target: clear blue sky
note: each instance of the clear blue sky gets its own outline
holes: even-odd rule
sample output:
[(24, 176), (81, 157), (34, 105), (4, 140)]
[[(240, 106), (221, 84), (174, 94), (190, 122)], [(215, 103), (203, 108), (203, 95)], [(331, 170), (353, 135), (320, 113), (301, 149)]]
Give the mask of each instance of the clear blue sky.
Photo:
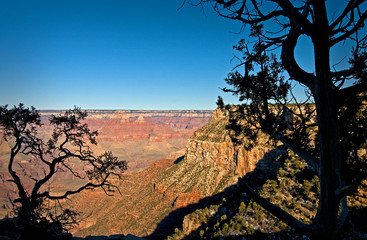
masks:
[[(69, 109), (76, 105), (84, 109), (214, 109), (217, 95), (224, 95), (219, 88), (225, 86), (224, 78), (235, 64), (231, 62), (234, 52), (232, 47), (244, 35), (236, 34), (241, 28), (239, 23), (218, 17), (211, 9), (205, 9), (205, 15), (200, 7), (185, 6), (178, 10), (184, 0), (141, 0), (137, 1), (109, 0), (31, 0), (7, 0), (0, 3), (0, 105), (8, 104), (13, 105), (21, 102), (28, 106), (32, 105), (39, 109)], [(231, 103), (234, 98), (228, 98)]]

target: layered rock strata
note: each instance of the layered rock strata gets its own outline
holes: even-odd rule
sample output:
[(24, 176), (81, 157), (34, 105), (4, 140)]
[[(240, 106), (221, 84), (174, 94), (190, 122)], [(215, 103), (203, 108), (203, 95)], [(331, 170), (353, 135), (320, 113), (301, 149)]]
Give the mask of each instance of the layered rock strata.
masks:
[(237, 145), (232, 141), (229, 131), (226, 126), (229, 124), (229, 117), (227, 112), (218, 109), (214, 111), (210, 122), (200, 129), (195, 132), (186, 145), (186, 151), (182, 161), (172, 167), (160, 176), (155, 186), (155, 191), (166, 197), (167, 195), (174, 199), (173, 205), (174, 209), (181, 208), (197, 202), (202, 198), (221, 192), (227, 187), (236, 183), (238, 178), (255, 169), (259, 160), (263, 158), (272, 148), (265, 143), (257, 146), (251, 150), (247, 150), (242, 146)]
[[(88, 193), (89, 199), (88, 205), (94, 202), (109, 202), (107, 206), (113, 206), (105, 211), (96, 209), (88, 219), (85, 229), (80, 231), (77, 235), (82, 236), (89, 234), (112, 234), (118, 232), (124, 234), (130, 233), (140, 236), (150, 235), (155, 227), (167, 224), (173, 224), (172, 221), (180, 221), (175, 214), (171, 216), (172, 212), (180, 212), (191, 211), (193, 204), (197, 204), (202, 199), (220, 193), (225, 189), (237, 182), (238, 177), (252, 171), (270, 148), (264, 144), (247, 151), (242, 147), (234, 144), (226, 127), (229, 123), (228, 114), (220, 110), (215, 110), (208, 124), (196, 131), (188, 141), (184, 152), (180, 151), (170, 155), (177, 159), (167, 160), (162, 160), (152, 163), (148, 169), (138, 173), (127, 174), (125, 180), (121, 185), (122, 196), (111, 198), (105, 197), (102, 192), (95, 198), (91, 198), (97, 193)], [(78, 207), (82, 209), (85, 205), (83, 199), (77, 196)], [(160, 234), (164, 234), (165, 230), (156, 230), (153, 239)], [(143, 119), (147, 121), (148, 116)], [(184, 154), (177, 158), (180, 154)], [(173, 220), (172, 216), (176, 216)]]
[(198, 163), (208, 165), (221, 171), (242, 175), (243, 175), (254, 170), (258, 161), (271, 149), (266, 143), (256, 146), (250, 150), (246, 150), (243, 146), (236, 145), (231, 139), (229, 131), (226, 126), (229, 124), (229, 117), (227, 112), (218, 109), (213, 112), (212, 118), (209, 123), (202, 128), (196, 131), (192, 137), (189, 140), (186, 146), (187, 150), (185, 156), (187, 162), (194, 164)]
[[(111, 110), (88, 110), (88, 115), (86, 122), (91, 130), (98, 130), (99, 134), (97, 138), (98, 146), (93, 146), (93, 151), (98, 154), (108, 151), (112, 151), (119, 159), (123, 159), (129, 162), (128, 167), (128, 172), (140, 171), (148, 167), (151, 162), (161, 159), (184, 148), (188, 138), (198, 129), (204, 125), (209, 121), (212, 111), (195, 111), (191, 110), (183, 111), (145, 111), (127, 110), (123, 111)], [(0, 131), (0, 200), (1, 204), (0, 209), (0, 218), (8, 214), (13, 208), (12, 202), (16, 197), (16, 189), (14, 184), (8, 181), (10, 177), (7, 169), (10, 151), (10, 143), (6, 141)], [(47, 170), (47, 166), (29, 157), (18, 154), (16, 162), (15, 169), (22, 179), (26, 177), (24, 180), (27, 190), (35, 183), (30, 177), (37, 179), (44, 175), (43, 167)], [(60, 171), (56, 174), (52, 184), (52, 190), (74, 189), (79, 182), (78, 178), (74, 183), (73, 176)], [(64, 111), (58, 110), (44, 110), (39, 112), (44, 125), (38, 131), (40, 137), (47, 141), (52, 134), (52, 126), (48, 125), (48, 120), (51, 115), (59, 115)], [(83, 171), (83, 164), (77, 165), (79, 161), (69, 163), (75, 171)]]
[[(200, 199), (220, 193), (229, 186), (236, 184), (238, 177), (254, 170), (258, 162), (271, 148), (265, 144), (257, 146), (249, 151), (233, 142), (226, 127), (229, 123), (229, 115), (224, 111), (217, 109), (212, 114), (209, 123), (195, 132), (186, 143), (186, 150), (183, 152), (176, 148), (171, 155), (171, 159), (162, 160), (151, 163), (149, 167), (143, 171), (125, 174), (124, 181), (118, 183), (122, 194), (111, 198), (105, 195), (103, 191), (85, 192), (73, 197), (72, 206), (82, 212), (85, 218), (80, 226), (73, 231), (79, 231), (75, 236), (124, 234), (130, 233), (140, 236), (150, 235), (160, 223), (169, 216), (172, 211), (183, 209), (199, 202)], [(208, 120), (208, 113), (193, 111), (183, 113), (173, 112), (110, 112), (103, 111), (90, 113), (91, 118), (87, 120), (90, 127), (101, 131), (101, 147), (106, 147), (114, 152), (126, 145), (114, 145), (109, 142), (129, 142), (125, 139), (143, 140), (148, 142), (140, 141), (140, 145), (127, 145), (126, 149), (136, 149), (140, 152), (144, 151), (161, 149), (163, 145), (156, 145), (160, 141), (153, 141), (153, 138), (163, 139), (166, 133), (170, 135), (170, 143), (174, 143), (174, 136), (181, 136), (177, 139), (183, 139), (199, 127), (199, 121)], [(130, 137), (116, 140), (123, 135)], [(147, 144), (141, 147), (141, 143)], [(174, 118), (172, 114), (177, 114)]]

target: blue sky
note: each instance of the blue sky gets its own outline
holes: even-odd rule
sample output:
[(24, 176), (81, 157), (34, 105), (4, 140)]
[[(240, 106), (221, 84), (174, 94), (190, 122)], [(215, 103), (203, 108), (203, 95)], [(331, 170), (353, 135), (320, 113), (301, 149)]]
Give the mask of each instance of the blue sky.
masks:
[[(62, 0), (26, 1), (10, 0), (1, 2), (0, 13), (0, 105), (7, 104), (12, 105), (22, 102), (28, 106), (32, 105), (39, 109), (68, 109), (76, 105), (84, 109), (214, 109), (217, 95), (224, 95), (219, 88), (225, 86), (224, 79), (234, 66), (231, 60), (235, 51), (231, 48), (245, 33), (238, 34), (242, 28), (239, 23), (219, 17), (208, 8), (204, 14), (201, 8), (186, 5), (178, 11), (184, 0), (145, 0), (133, 1), (111, 0)], [(226, 102), (233, 102), (235, 98), (225, 97)], [(301, 49), (303, 56), (311, 51)]]
[(14, 1), (1, 2), (0, 15), (0, 69), (1, 89), (0, 104), (16, 104), (20, 102), (42, 109), (64, 109), (71, 108), (75, 105), (90, 109), (214, 109), (217, 96), (222, 93), (218, 87), (224, 87), (224, 78), (233, 66), (230, 62), (233, 54), (232, 47), (240, 37), (237, 33), (240, 29), (240, 24), (217, 17), (208, 10), (205, 15), (201, 9), (186, 6), (177, 11), (182, 4), (182, 0), (158, 1), (145, 0), (141, 1), (99, 0), (45, 1)]

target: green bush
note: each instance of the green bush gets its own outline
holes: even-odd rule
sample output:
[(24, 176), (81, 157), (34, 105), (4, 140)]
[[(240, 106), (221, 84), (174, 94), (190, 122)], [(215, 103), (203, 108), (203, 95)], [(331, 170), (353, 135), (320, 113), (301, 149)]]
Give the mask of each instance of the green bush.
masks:
[(243, 202), (241, 202), (239, 207), (239, 211), (240, 213), (244, 213), (245, 212), (247, 207), (245, 203)]
[(303, 183), (303, 193), (306, 197), (307, 196), (310, 194), (311, 190), (312, 189), (314, 184), (307, 180), (304, 180)]
[(226, 223), (224, 223), (222, 228), (222, 232), (223, 234), (227, 234), (229, 231), (229, 225)]

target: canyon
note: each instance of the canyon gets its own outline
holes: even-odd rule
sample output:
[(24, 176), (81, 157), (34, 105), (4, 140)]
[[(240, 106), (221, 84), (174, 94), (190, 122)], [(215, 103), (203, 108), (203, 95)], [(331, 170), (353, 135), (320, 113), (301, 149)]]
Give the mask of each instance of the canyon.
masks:
[[(91, 130), (100, 132), (97, 138), (98, 144), (92, 148), (97, 154), (107, 151), (111, 151), (120, 159), (128, 161), (128, 173), (137, 172), (145, 169), (154, 161), (168, 157), (174, 158), (178, 155), (182, 155), (187, 141), (194, 131), (198, 129), (207, 123), (211, 117), (212, 111), (189, 110), (173, 111), (117, 110), (88, 110), (88, 116), (86, 122)], [(0, 219), (8, 214), (14, 207), (12, 201), (16, 196), (16, 189), (9, 179), (7, 168), (10, 151), (8, 140), (1, 137), (0, 142)], [(23, 177), (31, 176), (36, 177), (43, 174), (42, 169), (36, 159), (29, 159), (24, 156), (19, 156), (18, 161), (20, 163), (15, 166), (15, 170), (22, 173)], [(52, 183), (52, 188), (60, 191), (77, 185), (79, 180), (70, 174), (65, 174), (59, 173)], [(52, 133), (52, 129), (48, 123), (48, 118), (52, 115), (58, 115), (64, 111), (57, 110), (44, 110), (40, 111), (41, 119), (44, 124), (39, 130), (39, 135), (44, 139), (49, 139)], [(26, 181), (26, 187), (29, 187), (34, 182), (28, 178), (28, 185)], [(77, 169), (82, 166), (72, 166)]]
[[(229, 123), (229, 114), (224, 110), (217, 109), (214, 111), (90, 111), (86, 122), (91, 129), (96, 130), (101, 134), (97, 137), (98, 145), (92, 149), (96, 152), (110, 150), (119, 158), (128, 160), (129, 171), (123, 174), (122, 180), (116, 178), (112, 180), (121, 192), (108, 197), (103, 190), (85, 191), (59, 202), (64, 209), (71, 209), (79, 212), (79, 224), (70, 229), (74, 237), (84, 238), (88, 236), (127, 234), (153, 239), (161, 239), (173, 233), (175, 228), (182, 226), (185, 216), (199, 208), (222, 199), (223, 193), (227, 192), (237, 184), (239, 178), (249, 173), (262, 164), (264, 158), (275, 148), (265, 142), (248, 150), (234, 142), (227, 127)], [(56, 191), (60, 191), (66, 187), (76, 187), (73, 177), (60, 175), (50, 186)], [(10, 199), (14, 199), (15, 191), (6, 187), (1, 189), (4, 214), (12, 208)], [(18, 168), (27, 175), (37, 175), (36, 160), (23, 160)], [(2, 160), (2, 186), (9, 186), (4, 168), (6, 161)], [(59, 114), (55, 111), (41, 111), (44, 121), (52, 114)], [(5, 142), (0, 144), (2, 159), (6, 159)], [(269, 176), (266, 171), (256, 175), (264, 177)], [(43, 135), (50, 131), (46, 124)], [(3, 195), (6, 189), (8, 194)], [(272, 154), (276, 157), (279, 153)]]
[[(251, 214), (265, 214), (247, 200), (249, 215), (244, 214), (246, 194), (241, 187), (241, 178), (267, 194), (268, 189), (276, 188), (274, 179), (280, 179), (280, 186), (304, 188), (304, 182), (297, 183), (285, 177), (283, 168), (290, 172), (296, 172), (287, 166), (284, 157), (292, 156), (284, 147), (269, 142), (266, 136), (261, 136), (261, 141), (250, 150), (236, 143), (227, 127), (230, 121), (228, 111), (217, 109), (213, 111), (90, 111), (86, 122), (91, 129), (99, 131), (98, 144), (94, 151), (112, 151), (118, 157), (129, 161), (129, 171), (123, 174), (122, 179), (112, 179), (113, 183), (119, 187), (120, 192), (108, 197), (103, 190), (84, 191), (66, 200), (59, 202), (64, 209), (71, 209), (79, 212), (79, 224), (70, 229), (75, 239), (91, 239), (87, 236), (125, 236), (130, 234), (148, 239), (165, 239), (171, 235), (177, 240), (189, 235), (196, 239), (205, 234), (212, 237), (215, 232), (219, 234), (218, 225), (224, 231), (230, 224), (232, 233), (238, 233), (240, 229), (247, 226), (250, 221), (252, 229), (260, 229), (255, 218), (247, 219)], [(0, 145), (0, 194), (2, 206), (0, 213), (7, 213), (12, 207), (10, 199), (14, 197), (14, 189), (8, 188), (6, 170), (7, 144), (3, 140)], [(36, 160), (23, 159), (18, 167), (25, 175), (37, 175)], [(60, 176), (51, 186), (57, 189), (73, 186), (73, 179), (69, 176)], [(272, 232), (279, 225), (274, 219), (263, 226), (264, 231)], [(360, 191), (361, 199), (357, 198), (354, 202), (362, 201), (355, 206), (365, 206), (366, 184), (364, 182), (364, 189)], [(59, 113), (54, 111), (42, 111), (42, 118), (46, 119), (52, 114)], [(236, 225), (234, 219), (245, 221), (242, 225)], [(282, 183), (286, 180), (291, 181), (291, 185)], [(233, 218), (229, 223), (227, 216)], [(240, 210), (239, 215), (232, 215)]]
[(107, 196), (101, 191), (85, 192), (74, 197), (71, 202), (74, 208), (83, 212), (81, 224), (73, 230), (74, 236), (83, 237), (91, 235), (100, 235), (129, 234), (146, 237), (150, 239), (162, 239), (173, 231), (175, 227), (181, 226), (185, 215), (189, 214), (197, 208), (206, 204), (206, 200), (220, 194), (229, 187), (237, 183), (238, 178), (254, 170), (259, 161), (270, 149), (269, 145), (258, 146), (249, 151), (234, 144), (226, 127), (228, 123), (228, 114), (218, 109), (213, 112), (210, 122), (196, 131), (189, 139), (186, 144), (185, 150), (161, 160), (152, 162), (146, 170), (124, 174), (124, 180), (118, 182), (121, 194), (117, 194), (112, 197)]

